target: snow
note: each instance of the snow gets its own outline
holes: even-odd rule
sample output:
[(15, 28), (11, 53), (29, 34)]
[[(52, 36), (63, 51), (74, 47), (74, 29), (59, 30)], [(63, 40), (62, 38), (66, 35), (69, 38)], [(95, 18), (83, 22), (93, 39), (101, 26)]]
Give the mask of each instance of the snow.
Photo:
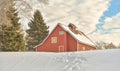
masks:
[(68, 27), (62, 24), (59, 25), (63, 28), (65, 29), (63, 30), (66, 30), (68, 32), (76, 39), (80, 42), (82, 42), (93, 46), (97, 46), (96, 45), (83, 35), (78, 34), (74, 34)]
[(99, 50), (78, 52), (60, 53), (56, 53), (34, 52), (3, 52), (0, 53), (0, 71), (120, 71), (120, 49), (113, 49), (111, 50)]

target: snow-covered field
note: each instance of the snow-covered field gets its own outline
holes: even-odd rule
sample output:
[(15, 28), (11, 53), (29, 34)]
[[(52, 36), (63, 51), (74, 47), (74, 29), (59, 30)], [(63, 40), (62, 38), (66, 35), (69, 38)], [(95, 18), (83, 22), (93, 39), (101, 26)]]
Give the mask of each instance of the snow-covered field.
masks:
[(17, 52), (1, 52), (0, 55), (0, 71), (120, 71), (120, 51), (119, 49), (116, 49), (112, 50), (102, 50), (92, 51), (78, 52), (62, 53), (45, 53), (41, 52), (43, 53), (37, 52), (23, 52), (19, 53)]

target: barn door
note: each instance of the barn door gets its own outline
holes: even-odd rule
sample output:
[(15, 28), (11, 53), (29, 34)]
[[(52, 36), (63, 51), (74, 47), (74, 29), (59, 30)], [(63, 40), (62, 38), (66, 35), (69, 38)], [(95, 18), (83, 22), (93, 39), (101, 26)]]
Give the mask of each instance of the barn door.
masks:
[(64, 46), (59, 46), (58, 49), (59, 47), (59, 52), (64, 52)]

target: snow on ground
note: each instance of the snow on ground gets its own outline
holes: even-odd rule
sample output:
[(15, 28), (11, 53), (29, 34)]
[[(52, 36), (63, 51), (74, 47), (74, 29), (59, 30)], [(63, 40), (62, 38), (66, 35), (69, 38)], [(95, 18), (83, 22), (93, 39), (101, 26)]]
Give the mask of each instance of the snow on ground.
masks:
[(103, 50), (89, 51), (77, 52), (61, 53), (47, 53), (43, 52), (45, 53), (37, 52), (20, 52), (22, 53), (14, 52), (1, 52), (0, 55), (0, 71), (120, 71), (120, 49), (115, 49), (113, 50)]

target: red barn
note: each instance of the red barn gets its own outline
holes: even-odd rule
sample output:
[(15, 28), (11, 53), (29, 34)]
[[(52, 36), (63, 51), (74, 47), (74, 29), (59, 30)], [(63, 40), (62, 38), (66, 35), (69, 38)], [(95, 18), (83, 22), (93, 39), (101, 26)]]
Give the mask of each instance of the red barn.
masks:
[(62, 24), (58, 24), (50, 34), (43, 42), (44, 43), (42, 43), (36, 47), (36, 51), (39, 52), (66, 52), (79, 51), (94, 50), (96, 49), (95, 44), (82, 32), (77, 30), (76, 26), (72, 24), (70, 24), (67, 26), (66, 26)]

